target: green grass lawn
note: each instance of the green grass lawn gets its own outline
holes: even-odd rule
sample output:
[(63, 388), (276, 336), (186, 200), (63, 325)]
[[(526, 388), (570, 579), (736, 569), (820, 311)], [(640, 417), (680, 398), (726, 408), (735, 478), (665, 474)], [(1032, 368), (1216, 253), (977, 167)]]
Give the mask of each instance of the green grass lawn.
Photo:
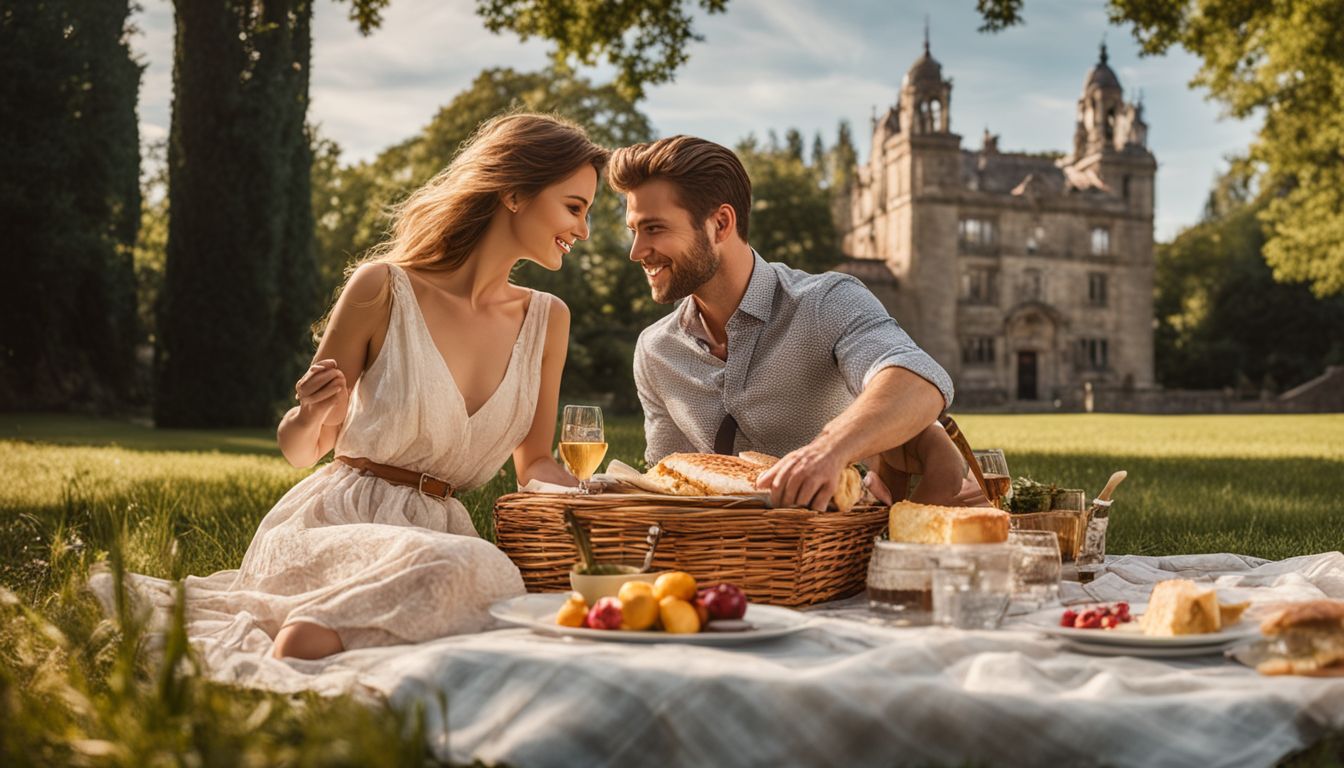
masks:
[[(142, 765), (176, 754), (206, 755), (224, 748), (260, 764), (291, 762), (406, 765), (424, 756), (412, 716), (345, 700), (241, 692), (204, 682), (191, 674), (184, 648), (160, 663), (136, 654), (139, 630), (109, 625), (79, 588), (92, 561), (105, 557), (115, 540), (129, 570), (167, 577), (236, 567), (261, 517), (290, 486), (311, 471), (292, 468), (279, 456), (272, 430), (195, 431), (154, 429), (130, 423), (77, 416), (0, 415), (0, 711), (0, 757), (28, 756), (10, 764), (91, 762)], [(1340, 548), (1344, 535), (1344, 416), (965, 415), (957, 418), (973, 446), (1003, 448), (1012, 473), (1096, 493), (1115, 469), (1126, 469), (1130, 476), (1117, 493), (1109, 542), (1111, 553), (1165, 554), (1228, 551), (1276, 559)], [(642, 426), (637, 418), (608, 419), (609, 456), (637, 465), (643, 451)], [(482, 533), (489, 536), (492, 501), (515, 485), (511, 466), (489, 484), (462, 497)]]

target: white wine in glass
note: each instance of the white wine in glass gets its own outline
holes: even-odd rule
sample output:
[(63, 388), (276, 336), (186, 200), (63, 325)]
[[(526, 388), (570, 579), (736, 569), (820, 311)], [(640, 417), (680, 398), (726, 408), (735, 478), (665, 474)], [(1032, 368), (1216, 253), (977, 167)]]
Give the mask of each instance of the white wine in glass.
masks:
[(594, 406), (566, 405), (564, 409), (559, 448), (560, 454), (567, 468), (579, 481), (580, 493), (590, 493), (588, 483), (605, 456), (607, 449), (601, 408)]

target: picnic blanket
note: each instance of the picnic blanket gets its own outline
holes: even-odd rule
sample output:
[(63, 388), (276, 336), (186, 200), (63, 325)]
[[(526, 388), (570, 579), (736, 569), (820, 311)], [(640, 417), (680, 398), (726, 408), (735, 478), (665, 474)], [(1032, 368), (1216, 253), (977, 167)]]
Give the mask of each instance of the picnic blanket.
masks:
[[(1066, 651), (1059, 642), (1012, 623), (997, 632), (891, 627), (876, 623), (852, 601), (817, 607), (810, 627), (786, 638), (731, 648), (591, 642), (545, 637), (517, 628), (448, 638), (426, 644), (355, 651), (317, 662), (233, 659), (210, 667), (214, 678), (284, 691), (355, 692), (384, 699), (400, 708), (423, 707), (432, 751), (441, 760), (520, 766), (626, 765), (725, 766), (1039, 763), (1176, 766), (1268, 765), (1344, 726), (1344, 678), (1268, 677), (1218, 656), (1166, 660), (1095, 656)], [(1283, 600), (1344, 597), (1344, 553), (1333, 552), (1273, 562), (1229, 554), (1110, 558), (1099, 578), (1087, 585), (1065, 583), (1063, 598), (1143, 601), (1155, 581), (1179, 576), (1216, 584), (1220, 592), (1261, 605)]]

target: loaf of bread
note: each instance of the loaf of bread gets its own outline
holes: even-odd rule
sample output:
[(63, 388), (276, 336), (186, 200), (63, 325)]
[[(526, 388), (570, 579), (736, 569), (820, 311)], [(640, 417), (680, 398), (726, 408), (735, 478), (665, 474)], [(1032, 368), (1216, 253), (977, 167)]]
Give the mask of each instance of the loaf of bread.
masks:
[(1314, 600), (1291, 605), (1266, 619), (1260, 627), (1269, 644), (1269, 655), (1257, 665), (1258, 672), (1269, 675), (1292, 674), (1329, 675), (1344, 675), (1344, 601), (1332, 600)]
[(1156, 636), (1174, 636), (1217, 632), (1221, 627), (1221, 613), (1214, 590), (1184, 579), (1174, 579), (1157, 583), (1153, 588), (1147, 607), (1139, 621), (1139, 625), (1145, 635)]
[(1009, 513), (990, 507), (948, 507), (903, 501), (890, 507), (889, 537), (892, 541), (928, 544), (958, 544), (999, 543), (1007, 540), (1009, 525)]
[[(753, 494), (762, 492), (755, 485), (760, 474), (780, 460), (776, 457), (756, 452), (745, 452), (738, 456), (696, 453), (676, 453), (666, 456), (648, 472), (649, 476), (671, 495), (702, 496)], [(862, 480), (857, 470), (851, 466), (845, 468), (837, 480), (837, 488), (832, 500), (833, 505), (842, 512), (848, 512), (863, 494)]]

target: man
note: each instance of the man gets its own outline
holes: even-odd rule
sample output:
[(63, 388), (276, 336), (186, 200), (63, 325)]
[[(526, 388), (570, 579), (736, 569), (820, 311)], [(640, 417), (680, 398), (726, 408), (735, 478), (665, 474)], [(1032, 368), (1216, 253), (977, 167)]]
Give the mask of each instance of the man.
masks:
[[(783, 457), (759, 479), (758, 486), (771, 492), (773, 505), (824, 509), (832, 497), (840, 470), (851, 462), (880, 454), (879, 474), (891, 484), (907, 471), (923, 472), (920, 487), (951, 504), (963, 491), (967, 467), (935, 420), (952, 401), (953, 387), (947, 372), (917, 346), (858, 279), (834, 273), (812, 275), (763, 260), (748, 244), (751, 186), (744, 168), (730, 149), (695, 137), (676, 136), (615, 151), (608, 169), (611, 186), (626, 196), (627, 224), (634, 237), (630, 258), (644, 268), (654, 300), (664, 304), (691, 298), (641, 334), (634, 358), (634, 375), (645, 416), (648, 463), (678, 451), (733, 453), (751, 449)], [(870, 486), (883, 501), (892, 496), (870, 473)]]

